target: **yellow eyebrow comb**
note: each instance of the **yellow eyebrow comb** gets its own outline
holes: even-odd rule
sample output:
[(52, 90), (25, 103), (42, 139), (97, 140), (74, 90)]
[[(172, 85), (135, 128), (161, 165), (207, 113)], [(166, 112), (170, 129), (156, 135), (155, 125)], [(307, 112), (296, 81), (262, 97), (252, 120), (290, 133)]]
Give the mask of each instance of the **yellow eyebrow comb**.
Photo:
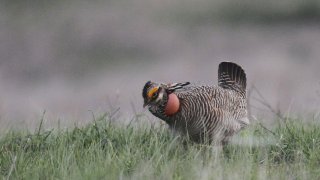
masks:
[(159, 88), (157, 87), (155, 87), (151, 89), (148, 93), (148, 97), (151, 98), (155, 92), (157, 92)]

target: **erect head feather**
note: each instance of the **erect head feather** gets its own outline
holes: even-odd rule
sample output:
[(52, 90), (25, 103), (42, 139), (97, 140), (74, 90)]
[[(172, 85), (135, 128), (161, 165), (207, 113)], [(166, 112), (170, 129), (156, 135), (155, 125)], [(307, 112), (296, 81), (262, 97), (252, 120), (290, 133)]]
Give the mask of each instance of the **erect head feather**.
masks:
[(148, 81), (145, 85), (143, 89), (143, 90), (142, 94), (143, 98), (147, 98), (148, 90), (151, 86), (152, 85), (151, 81)]

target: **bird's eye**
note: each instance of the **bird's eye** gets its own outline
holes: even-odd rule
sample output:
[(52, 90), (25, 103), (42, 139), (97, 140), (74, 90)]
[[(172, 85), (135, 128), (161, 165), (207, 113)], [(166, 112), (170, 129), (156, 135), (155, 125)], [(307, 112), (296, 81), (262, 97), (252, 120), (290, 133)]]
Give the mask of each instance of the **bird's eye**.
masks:
[(158, 96), (158, 92), (154, 92), (156, 93), (153, 93), (152, 98), (156, 98)]

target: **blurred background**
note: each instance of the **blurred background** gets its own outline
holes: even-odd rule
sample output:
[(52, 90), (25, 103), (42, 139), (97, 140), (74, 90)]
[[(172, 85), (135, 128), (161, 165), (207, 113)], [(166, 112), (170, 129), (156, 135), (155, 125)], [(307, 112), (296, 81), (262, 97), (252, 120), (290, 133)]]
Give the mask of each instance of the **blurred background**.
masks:
[(247, 73), (249, 89), (253, 89), (250, 94), (251, 114), (268, 122), (273, 122), (269, 118), (270, 110), (255, 99), (261, 98), (252, 87), (256, 87), (268, 102), (275, 110), (291, 114), (318, 114), (320, 102), (320, 0), (284, 0), (280, 1), (250, 0), (237, 1), (227, 0), (106, 0), (80, 1), (16, 0), (0, 0), (0, 128), (33, 128), (37, 126), (44, 110), (47, 126), (65, 126), (92, 121), (92, 113), (97, 115), (119, 109), (119, 121), (128, 121), (136, 114), (145, 113), (150, 119), (154, 119), (142, 106), (142, 88), (147, 80), (166, 82), (190, 81), (202, 84), (217, 84), (217, 68), (220, 61), (233, 61), (243, 66)]

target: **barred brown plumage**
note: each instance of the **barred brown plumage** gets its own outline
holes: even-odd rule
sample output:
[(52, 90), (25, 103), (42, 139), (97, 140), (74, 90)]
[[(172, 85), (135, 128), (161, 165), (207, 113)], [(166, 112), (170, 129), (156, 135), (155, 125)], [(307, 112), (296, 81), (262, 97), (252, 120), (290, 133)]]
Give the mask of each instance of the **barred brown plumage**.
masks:
[[(182, 83), (165, 84), (148, 81), (145, 85), (143, 89), (144, 106), (149, 106), (149, 110), (152, 114), (166, 122), (169, 126), (171, 128), (180, 132), (184, 135), (189, 136), (191, 140), (200, 143), (207, 143), (224, 144), (228, 142), (229, 138), (249, 124), (247, 114), (246, 91), (246, 75), (243, 69), (237, 64), (230, 62), (223, 62), (219, 64), (218, 75), (218, 82), (219, 86), (198, 86), (192, 85), (188, 82)], [(173, 100), (169, 99), (173, 95), (177, 96), (177, 102), (169, 107), (176, 104), (179, 106), (177, 112), (168, 114), (165, 110)]]

